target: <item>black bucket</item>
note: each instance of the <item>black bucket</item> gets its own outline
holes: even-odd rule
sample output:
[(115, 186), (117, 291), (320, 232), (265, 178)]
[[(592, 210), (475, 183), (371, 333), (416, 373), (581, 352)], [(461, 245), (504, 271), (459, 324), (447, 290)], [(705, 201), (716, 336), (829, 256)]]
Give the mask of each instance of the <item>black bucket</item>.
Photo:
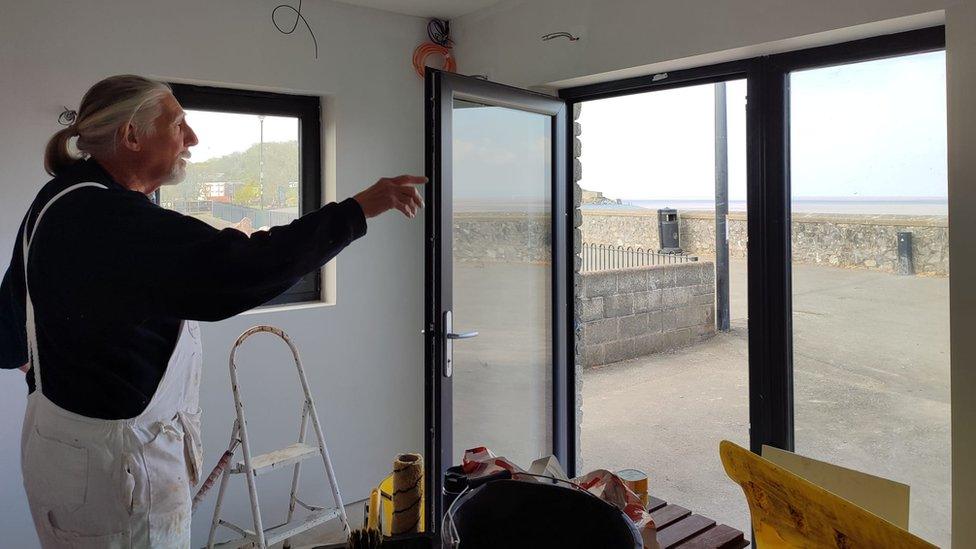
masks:
[(512, 480), (496, 480), (469, 491), (459, 497), (454, 506), (453, 515), (454, 528), (459, 546), (465, 549), (497, 548), (538, 548), (551, 547), (563, 549), (604, 548), (641, 549), (643, 545), (640, 535), (632, 521), (621, 511), (612, 505), (581, 489), (543, 482), (528, 482)]

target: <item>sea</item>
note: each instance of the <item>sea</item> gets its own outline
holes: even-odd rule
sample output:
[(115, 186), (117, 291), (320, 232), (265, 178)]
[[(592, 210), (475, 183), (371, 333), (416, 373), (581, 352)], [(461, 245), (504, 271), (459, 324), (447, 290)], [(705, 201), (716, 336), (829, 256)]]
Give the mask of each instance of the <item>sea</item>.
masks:
[[(868, 214), (925, 215), (948, 215), (947, 198), (889, 198), (885, 197), (869, 198), (828, 198), (805, 198), (792, 200), (792, 211), (799, 213)], [(665, 208), (671, 208), (679, 210), (714, 210), (715, 206), (714, 201), (690, 199), (682, 200), (621, 200), (622, 204), (609, 207), (627, 209), (635, 207), (654, 210)], [(729, 211), (746, 212), (746, 202), (742, 200), (732, 200), (729, 204)], [(603, 209), (607, 206), (595, 206)]]
[[(797, 198), (792, 203), (792, 211), (798, 213), (853, 214), (883, 214), (925, 216), (946, 216), (948, 211), (947, 199), (943, 197), (895, 198), (884, 197), (864, 198), (819, 197), (817, 198)], [(528, 200), (518, 198), (510, 200), (454, 199), (454, 212), (495, 212), (540, 214), (551, 212), (551, 202), (540, 200)], [(586, 204), (581, 207), (585, 210), (606, 209), (626, 211), (628, 210), (673, 208), (679, 211), (714, 211), (714, 201), (699, 199), (651, 200), (632, 200), (622, 199), (620, 204)], [(729, 206), (729, 212), (746, 212), (746, 202), (742, 200), (731, 200)]]

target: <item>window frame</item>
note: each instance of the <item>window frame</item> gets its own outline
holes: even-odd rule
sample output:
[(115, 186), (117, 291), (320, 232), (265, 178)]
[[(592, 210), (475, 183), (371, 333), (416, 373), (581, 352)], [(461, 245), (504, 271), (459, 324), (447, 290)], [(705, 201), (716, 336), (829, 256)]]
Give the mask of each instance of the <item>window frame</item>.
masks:
[[(792, 294), (792, 235), (789, 132), (789, 74), (794, 71), (855, 63), (945, 50), (945, 26), (930, 27), (823, 46), (638, 77), (561, 89), (558, 93), (571, 107), (587, 101), (745, 78), (747, 82), (747, 179), (748, 237), (749, 385), (750, 449), (759, 454), (763, 445), (794, 451), (794, 416)], [(572, 440), (572, 449), (578, 453), (578, 441)]]
[[(315, 211), (322, 206), (323, 190), (321, 129), (321, 97), (313, 96), (230, 88), (195, 85), (180, 83), (169, 83), (176, 98), (186, 110), (200, 110), (244, 114), (293, 117), (299, 119), (299, 216)], [(300, 281), (280, 295), (264, 303), (261, 307), (323, 302), (323, 269), (317, 269), (303, 277)]]

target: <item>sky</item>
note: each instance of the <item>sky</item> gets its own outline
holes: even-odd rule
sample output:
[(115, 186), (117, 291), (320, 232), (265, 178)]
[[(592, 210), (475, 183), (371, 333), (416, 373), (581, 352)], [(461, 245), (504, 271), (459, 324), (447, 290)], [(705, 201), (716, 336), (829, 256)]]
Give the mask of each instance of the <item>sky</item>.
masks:
[[(261, 140), (261, 125), (257, 115), (193, 110), (187, 109), (186, 114), (187, 123), (198, 134), (199, 144), (191, 149), (191, 162), (200, 162), (235, 152), (242, 152)], [(298, 139), (299, 119), (291, 117), (265, 116), (263, 129), (265, 142), (273, 142), (294, 141)]]
[[(582, 105), (580, 116), (583, 178), (580, 183), (584, 189), (603, 192), (606, 197), (638, 200), (664, 198), (710, 198), (714, 196), (714, 87), (710, 84), (587, 102)], [(730, 200), (745, 199), (745, 80), (739, 80), (727, 83), (729, 181)]]
[[(944, 199), (947, 191), (944, 51), (798, 72), (791, 76), (791, 149), (793, 198), (935, 197)], [(714, 199), (714, 86), (710, 84), (586, 102), (581, 109), (583, 188), (626, 200)], [(550, 120), (543, 115), (499, 107), (477, 107), (459, 103), (454, 110), (454, 149), (455, 199), (474, 204), (478, 202), (548, 203)], [(200, 144), (192, 149), (194, 163), (242, 150), (260, 141), (260, 125), (256, 115), (187, 110), (187, 120), (200, 137)], [(727, 83), (729, 172), (730, 200), (745, 201), (746, 185), (745, 115), (746, 88), (744, 79)], [(297, 118), (266, 116), (264, 124), (264, 141), (295, 141), (299, 135)]]
[[(945, 87), (945, 52), (939, 52), (804, 71), (791, 74), (791, 132), (792, 190), (794, 199), (817, 197), (861, 199), (868, 197), (945, 197), (947, 193)], [(583, 188), (603, 192), (607, 197), (637, 200), (714, 198), (714, 88), (711, 84), (587, 102), (581, 110)], [(745, 81), (738, 81), (727, 84), (730, 200), (745, 200)]]
[(457, 102), (453, 114), (453, 199), (457, 210), (491, 209), (544, 211), (548, 209), (551, 180), (551, 121), (550, 116), (501, 107), (475, 106), (469, 103)]

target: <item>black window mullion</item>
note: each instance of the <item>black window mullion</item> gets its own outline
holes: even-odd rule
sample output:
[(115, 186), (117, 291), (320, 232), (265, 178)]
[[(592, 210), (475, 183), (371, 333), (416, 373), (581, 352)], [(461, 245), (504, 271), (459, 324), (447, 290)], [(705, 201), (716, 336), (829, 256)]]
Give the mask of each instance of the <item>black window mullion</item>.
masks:
[(581, 102), (670, 89), (735, 80), (744, 77), (749, 67), (749, 61), (734, 61), (716, 65), (666, 72), (603, 83), (593, 84), (559, 90), (559, 97), (570, 101)]
[(565, 318), (569, 325), (566, 329), (565, 353), (566, 394), (563, 400), (564, 425), (554, 428), (566, 434), (565, 450), (566, 460), (566, 473), (572, 478), (579, 474), (577, 459), (579, 452), (577, 409), (580, 404), (577, 400), (577, 387), (576, 324), (575, 231), (575, 188), (577, 184), (574, 173), (574, 158), (575, 120), (573, 114), (575, 110), (576, 100), (566, 100), (566, 122), (563, 160), (565, 172), (562, 181), (556, 180), (558, 193), (558, 183), (566, 183), (561, 191), (564, 197), (562, 205), (554, 206), (553, 214), (564, 216), (566, 224), (562, 273), (564, 280)]
[(765, 444), (789, 450), (793, 450), (792, 318), (790, 200), (788, 158), (788, 74), (775, 66), (766, 57), (752, 62), (748, 83), (747, 140), (748, 168), (747, 197), (749, 334), (750, 422), (750, 448), (758, 453)]
[(573, 275), (574, 253), (572, 218), (573, 219), (572, 144), (573, 134), (570, 108), (564, 103), (561, 111), (550, 115), (551, 125), (551, 155), (552, 177), (550, 193), (551, 201), (551, 285), (552, 291), (551, 314), (553, 339), (552, 358), (552, 453), (560, 458), (569, 475), (576, 476), (575, 397), (575, 332), (573, 328), (575, 303)]
[(875, 60), (942, 50), (945, 48), (945, 29), (942, 25), (928, 28), (868, 38), (837, 44), (777, 54), (769, 57), (772, 62), (786, 72)]

